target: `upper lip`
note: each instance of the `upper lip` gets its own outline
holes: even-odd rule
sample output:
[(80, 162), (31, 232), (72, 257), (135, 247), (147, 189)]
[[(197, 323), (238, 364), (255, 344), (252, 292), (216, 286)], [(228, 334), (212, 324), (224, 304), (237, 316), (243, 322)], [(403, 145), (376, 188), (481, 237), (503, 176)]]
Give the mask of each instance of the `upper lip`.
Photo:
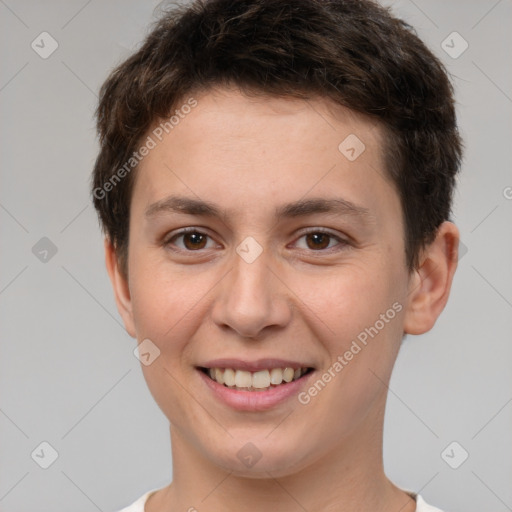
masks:
[(199, 365), (200, 368), (230, 368), (236, 370), (243, 370), (253, 372), (267, 369), (280, 368), (293, 368), (294, 370), (300, 368), (313, 368), (313, 366), (306, 363), (296, 361), (272, 358), (267, 358), (250, 361), (232, 358), (223, 358), (221, 359), (210, 360)]

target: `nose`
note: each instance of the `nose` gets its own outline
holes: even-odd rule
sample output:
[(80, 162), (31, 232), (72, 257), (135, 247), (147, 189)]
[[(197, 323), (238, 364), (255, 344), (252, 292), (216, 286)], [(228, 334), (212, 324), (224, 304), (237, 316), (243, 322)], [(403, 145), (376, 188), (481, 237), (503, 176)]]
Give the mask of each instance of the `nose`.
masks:
[(231, 329), (243, 337), (252, 338), (261, 337), (264, 330), (278, 329), (286, 326), (290, 321), (292, 313), (290, 300), (286, 287), (279, 276), (277, 271), (272, 269), (264, 251), (255, 261), (249, 263), (236, 254), (232, 269), (219, 284), (218, 290), (212, 312), (213, 321), (224, 330)]

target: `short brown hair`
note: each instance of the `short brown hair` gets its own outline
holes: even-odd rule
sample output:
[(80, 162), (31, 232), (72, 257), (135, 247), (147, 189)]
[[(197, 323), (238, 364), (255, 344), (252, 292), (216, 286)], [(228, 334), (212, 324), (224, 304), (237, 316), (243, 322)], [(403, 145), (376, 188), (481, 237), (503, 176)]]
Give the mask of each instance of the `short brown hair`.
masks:
[(127, 258), (130, 204), (136, 165), (133, 172), (120, 173), (155, 120), (168, 118), (173, 108), (189, 94), (216, 86), (235, 85), (242, 90), (283, 97), (323, 97), (374, 119), (384, 128), (386, 172), (398, 191), (404, 215), (406, 260), (410, 270), (417, 266), (420, 249), (433, 240), (439, 225), (450, 217), (455, 177), (461, 163), (462, 143), (457, 129), (452, 86), (443, 65), (426, 47), (407, 23), (392, 16), (389, 10), (370, 0), (197, 0), (189, 5), (173, 6), (157, 20), (139, 50), (113, 70), (101, 88), (96, 117), (101, 147), (95, 163), (92, 179), (92, 197), (103, 229), (115, 248), (122, 272), (127, 276)]

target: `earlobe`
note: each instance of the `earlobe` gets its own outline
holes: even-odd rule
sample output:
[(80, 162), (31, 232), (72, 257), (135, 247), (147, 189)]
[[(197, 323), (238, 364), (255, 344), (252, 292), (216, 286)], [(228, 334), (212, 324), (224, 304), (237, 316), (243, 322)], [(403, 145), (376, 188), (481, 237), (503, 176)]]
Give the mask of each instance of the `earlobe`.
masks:
[(411, 274), (409, 288), (406, 313), (404, 323), (404, 331), (408, 334), (423, 334), (431, 329), (447, 303), (458, 259), (459, 230), (453, 223), (447, 221), (442, 223), (438, 229), (435, 240), (422, 251), (420, 267)]
[(129, 286), (127, 279), (120, 270), (117, 256), (114, 247), (107, 237), (104, 241), (105, 255), (105, 263), (113, 289), (117, 308), (123, 320), (126, 330), (131, 337), (136, 338), (136, 333), (133, 320), (132, 304)]

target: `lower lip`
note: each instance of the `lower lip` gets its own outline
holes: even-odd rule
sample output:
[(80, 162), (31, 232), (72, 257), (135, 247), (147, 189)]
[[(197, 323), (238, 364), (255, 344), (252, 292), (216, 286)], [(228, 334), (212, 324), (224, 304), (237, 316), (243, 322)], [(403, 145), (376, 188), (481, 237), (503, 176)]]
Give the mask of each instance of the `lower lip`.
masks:
[(273, 387), (266, 391), (245, 391), (229, 388), (213, 380), (202, 371), (198, 369), (198, 372), (203, 381), (218, 399), (222, 402), (237, 410), (246, 411), (262, 411), (270, 409), (292, 397), (297, 395), (304, 386), (314, 372), (314, 370), (294, 381)]

